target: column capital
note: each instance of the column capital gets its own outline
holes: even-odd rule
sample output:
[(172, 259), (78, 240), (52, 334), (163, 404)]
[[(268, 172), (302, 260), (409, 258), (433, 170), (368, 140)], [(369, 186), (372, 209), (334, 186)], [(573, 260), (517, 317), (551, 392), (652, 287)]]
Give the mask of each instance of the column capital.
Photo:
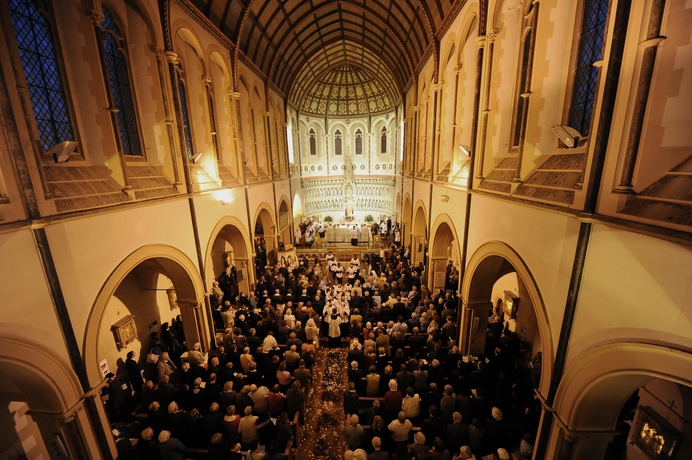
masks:
[(105, 17), (101, 10), (94, 9), (90, 9), (86, 12), (91, 19), (92, 23), (94, 26), (98, 26), (104, 21)]
[(167, 61), (172, 64), (177, 64), (179, 61), (178, 54), (172, 51), (165, 51), (164, 54), (166, 58)]

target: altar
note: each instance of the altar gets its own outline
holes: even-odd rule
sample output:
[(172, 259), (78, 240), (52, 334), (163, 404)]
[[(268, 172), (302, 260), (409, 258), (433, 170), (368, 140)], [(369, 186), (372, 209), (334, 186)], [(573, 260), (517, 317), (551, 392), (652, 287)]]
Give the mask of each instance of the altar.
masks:
[(358, 244), (363, 244), (369, 247), (373, 240), (370, 226), (366, 224), (356, 224), (358, 223), (351, 224), (341, 223), (327, 226), (325, 230), (326, 240), (327, 244), (350, 243), (353, 227), (356, 226), (359, 231)]

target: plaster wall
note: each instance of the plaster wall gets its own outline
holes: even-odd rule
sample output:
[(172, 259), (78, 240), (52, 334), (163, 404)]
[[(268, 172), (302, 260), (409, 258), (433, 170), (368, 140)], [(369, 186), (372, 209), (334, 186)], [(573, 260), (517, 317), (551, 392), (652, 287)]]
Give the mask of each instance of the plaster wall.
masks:
[[(173, 281), (167, 276), (160, 273), (155, 276), (155, 283), (150, 284), (148, 280), (140, 280), (140, 273), (135, 269), (123, 281), (116, 291), (114, 296), (109, 299), (99, 330), (97, 349), (99, 361), (106, 358), (110, 371), (120, 376), (124, 375), (127, 382), (125, 363), (128, 352), (135, 351), (137, 360), (145, 371), (145, 377), (150, 380), (154, 375), (154, 366), (146, 363), (146, 356), (153, 344), (149, 335), (148, 325), (156, 321), (157, 325), (156, 332), (160, 331), (160, 325), (167, 321), (172, 326), (172, 320), (181, 313), (179, 308), (171, 309), (169, 305), (166, 289), (173, 287)], [(118, 351), (114, 337), (109, 327), (129, 315), (134, 315), (138, 335), (138, 339)]]
[[(63, 280), (62, 287), (78, 343), (82, 347), (87, 320), (100, 290), (115, 268), (130, 254), (140, 247), (147, 245), (166, 245), (176, 248), (186, 254), (188, 258), (196, 264), (197, 260), (188, 205), (184, 199), (157, 204), (157, 206), (138, 207), (116, 212), (97, 214), (88, 217), (61, 222), (50, 225), (46, 229), (59, 277)], [(68, 280), (80, 280), (72, 283)]]
[[(494, 241), (501, 241), (511, 247), (525, 263), (532, 275), (543, 300), (550, 325), (554, 350), (557, 345), (566, 299), (579, 228), (579, 222), (573, 218), (476, 194), (472, 202), (468, 247), (469, 259), (483, 244)], [(538, 304), (535, 309), (541, 309)]]
[(2, 314), (0, 318), (0, 335), (19, 335), (43, 345), (59, 354), (65, 361), (69, 362), (69, 358), (50, 294), (31, 230), (23, 230), (10, 233), (0, 234), (0, 269), (0, 277), (2, 288)]
[(666, 241), (595, 223), (592, 232), (568, 355), (568, 363), (585, 349), (600, 343), (631, 340), (662, 344), (674, 344), (678, 348), (692, 349), (692, 272), (688, 269), (692, 264), (692, 250)]

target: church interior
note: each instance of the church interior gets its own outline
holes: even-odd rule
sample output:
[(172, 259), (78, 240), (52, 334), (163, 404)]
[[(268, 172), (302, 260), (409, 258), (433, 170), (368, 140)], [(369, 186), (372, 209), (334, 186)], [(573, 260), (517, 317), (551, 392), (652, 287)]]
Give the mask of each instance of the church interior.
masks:
[[(103, 396), (110, 373), (123, 379), (128, 352), (146, 369), (154, 333), (174, 324), (206, 354), (219, 346), (212, 299), (216, 278), (233, 270), (237, 292), (252, 293), (260, 282), (259, 269), (308, 255), (381, 253), (393, 243), (407, 252), (411, 266), (424, 268), (421, 282), (433, 292), (445, 291), (449, 264), (458, 270), (455, 344), (465, 357), (483, 353), (493, 308), (507, 316), (506, 328), (528, 345), (531, 356), (542, 355), (542, 371), (533, 393), (541, 409), (532, 459), (692, 459), (692, 22), (691, 0), (4, 0), (0, 1), (0, 364), (0, 459), (115, 459), (119, 455)], [(388, 243), (368, 229), (389, 219), (399, 231)], [(296, 230), (317, 223), (331, 235), (306, 242)], [(349, 244), (353, 227), (360, 230), (354, 247)]]

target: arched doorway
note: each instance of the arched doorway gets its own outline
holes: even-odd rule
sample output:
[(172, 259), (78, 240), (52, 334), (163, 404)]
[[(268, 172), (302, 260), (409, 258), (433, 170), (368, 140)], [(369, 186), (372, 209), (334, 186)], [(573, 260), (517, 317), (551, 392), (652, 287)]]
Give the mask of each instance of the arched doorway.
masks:
[[(683, 432), (688, 438), (692, 433), (689, 421), (689, 406), (692, 402), (692, 354), (664, 344), (629, 343), (599, 343), (573, 359), (563, 377), (554, 402), (555, 416), (553, 420), (546, 458), (578, 458), (603, 459), (609, 442), (617, 435), (616, 426), (621, 408), (636, 390), (641, 397), (630, 433), (631, 440), (639, 435), (641, 440), (642, 421), (653, 420), (653, 424), (662, 419), (668, 423), (663, 430), (672, 429)], [(640, 453), (646, 449), (636, 444), (632, 449), (628, 446), (628, 459), (651, 458)], [(683, 442), (676, 454), (676, 458), (690, 458), (692, 448)]]
[(411, 254), (411, 260), (413, 265), (417, 265), (422, 262), (424, 265), (426, 262), (426, 255), (428, 240), (427, 217), (423, 206), (421, 202), (417, 204), (413, 226), (413, 230)]
[[(3, 453), (9, 453), (8, 458), (52, 459), (63, 458), (102, 458), (87, 413), (79, 381), (63, 357), (41, 344), (19, 337), (4, 335), (0, 341), (0, 424), (4, 429), (0, 431), (0, 443)], [(111, 452), (115, 455), (115, 446), (111, 437), (107, 436)], [(104, 406), (97, 400), (97, 411)]]
[[(527, 266), (521, 258), (512, 248), (501, 242), (490, 242), (480, 247), (469, 260), (461, 287), (462, 299), (465, 307), (462, 316), (461, 337), (460, 342), (465, 353), (476, 355), (485, 351), (489, 314), (499, 296), (503, 301), (501, 306), (505, 309), (505, 321), (513, 320), (518, 337), (529, 344), (533, 357), (539, 350), (542, 354), (542, 370), (536, 387), (541, 394), (547, 394), (554, 356), (553, 343), (547, 312), (538, 288)], [(516, 283), (517, 291), (507, 289), (502, 283)]]
[(276, 225), (272, 216), (272, 209), (264, 202), (258, 209), (254, 221), (254, 227), (253, 232), (255, 253), (265, 265), (274, 265), (276, 261), (276, 250), (277, 246), (276, 237)]
[[(249, 292), (254, 279), (249, 258), (248, 241), (247, 232), (239, 219), (231, 216), (226, 216), (218, 223), (212, 232), (210, 240), (207, 246), (207, 256), (205, 265), (207, 271), (206, 275), (209, 280), (214, 278), (219, 279), (223, 273), (229, 276), (232, 286), (231, 292)], [(232, 272), (236, 272), (233, 280)]]
[[(432, 236), (432, 245), (430, 253), (430, 265), (428, 282), (434, 293), (441, 289), (447, 289), (446, 281), (448, 266), (450, 262), (458, 272), (460, 260), (460, 254), (457, 237), (449, 216), (445, 214), (441, 214), (433, 225)], [(458, 283), (452, 288), (458, 291)]]
[(412, 214), (411, 206), (412, 206), (410, 198), (407, 193), (405, 198), (404, 203), (402, 210), (402, 237), (403, 245), (406, 246), (411, 244), (410, 235), (410, 231), (412, 223), (411, 212)]
[(296, 225), (301, 222), (302, 217), (304, 213), (301, 197), (296, 193), (293, 199), (293, 220)]
[(395, 214), (393, 219), (396, 223), (397, 222), (401, 223), (402, 211), (401, 204), (402, 206), (401, 197), (401, 193), (397, 191), (395, 202), (394, 212)]
[(291, 244), (293, 240), (291, 226), (292, 218), (287, 198), (283, 197), (280, 203), (279, 208), (279, 241), (286, 245)]
[[(150, 336), (151, 332), (158, 332), (165, 321), (172, 327), (171, 321), (179, 315), (182, 322), (182, 333), (189, 346), (200, 341), (204, 350), (208, 349), (212, 336), (204, 302), (205, 292), (196, 266), (185, 254), (169, 246), (151, 245), (138, 249), (119, 264), (105, 282), (95, 302), (87, 322), (84, 344), (85, 363), (91, 384), (103, 381), (102, 365), (104, 360), (109, 370), (117, 375), (125, 372), (124, 363), (128, 351), (134, 351), (142, 367), (148, 371), (147, 379), (154, 371), (151, 365), (146, 363), (146, 356), (153, 345)], [(116, 342), (116, 331), (122, 340)]]

